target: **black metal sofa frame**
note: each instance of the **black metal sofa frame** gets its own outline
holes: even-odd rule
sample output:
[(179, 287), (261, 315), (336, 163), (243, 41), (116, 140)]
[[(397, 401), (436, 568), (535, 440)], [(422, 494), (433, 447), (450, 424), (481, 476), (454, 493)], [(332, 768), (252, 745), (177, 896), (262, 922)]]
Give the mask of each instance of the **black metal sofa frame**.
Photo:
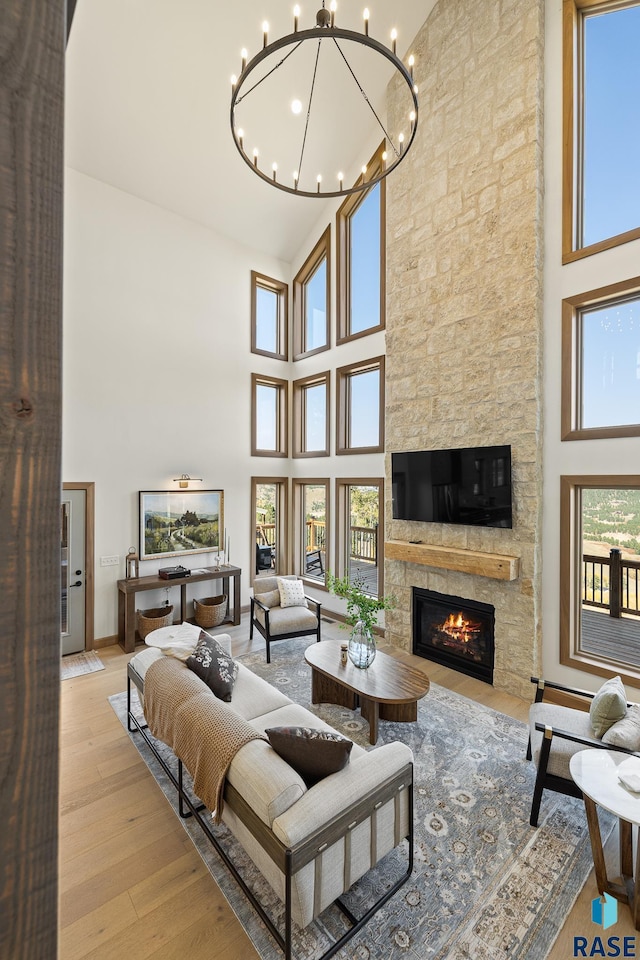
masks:
[[(530, 826), (537, 827), (543, 791), (547, 789), (566, 795), (582, 799), (582, 792), (573, 780), (567, 779), (548, 773), (547, 769), (554, 736), (563, 739), (574, 742), (585, 749), (591, 748), (606, 749), (633, 755), (638, 755), (629, 750), (612, 744), (604, 743), (600, 739), (586, 737), (538, 722), (534, 728), (543, 735), (535, 783), (530, 816)], [(571, 695), (587, 704), (595, 697), (594, 693), (582, 689), (570, 687), (531, 676), (531, 682), (536, 684), (535, 703), (543, 702), (545, 690), (551, 690)], [(531, 736), (529, 736), (526, 759), (532, 760)]]
[(219, 841), (206, 818), (201, 815), (205, 807), (198, 799), (189, 795), (184, 785), (183, 764), (176, 758), (177, 768), (175, 772), (160, 754), (146, 724), (141, 724), (131, 708), (131, 682), (144, 694), (144, 682), (133, 666), (128, 663), (127, 674), (127, 727), (130, 733), (140, 733), (177, 791), (180, 818), (194, 818), (245, 894), (284, 954), (285, 960), (292, 960), (292, 927), (291, 892), (292, 878), (300, 869), (320, 856), (325, 849), (342, 838), (348, 845), (351, 832), (358, 824), (372, 817), (383, 804), (392, 799), (398, 806), (402, 791), (407, 790), (409, 831), (405, 838), (408, 844), (408, 868), (360, 918), (356, 918), (345, 904), (339, 898), (334, 902), (351, 924), (350, 928), (323, 953), (319, 960), (328, 960), (362, 929), (375, 914), (408, 880), (413, 870), (413, 764), (408, 764), (396, 775), (379, 784), (370, 794), (346, 808), (339, 817), (294, 847), (286, 847), (254, 812), (234, 787), (227, 781), (224, 791), (224, 800), (285, 876), (285, 906), (284, 934), (280, 931), (239, 872)]

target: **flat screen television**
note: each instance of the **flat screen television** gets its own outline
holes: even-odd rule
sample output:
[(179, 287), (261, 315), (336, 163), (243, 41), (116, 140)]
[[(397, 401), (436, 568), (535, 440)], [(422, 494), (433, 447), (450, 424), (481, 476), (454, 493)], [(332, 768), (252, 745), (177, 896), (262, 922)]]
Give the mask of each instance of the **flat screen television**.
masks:
[(511, 445), (392, 453), (392, 498), (394, 519), (512, 528)]

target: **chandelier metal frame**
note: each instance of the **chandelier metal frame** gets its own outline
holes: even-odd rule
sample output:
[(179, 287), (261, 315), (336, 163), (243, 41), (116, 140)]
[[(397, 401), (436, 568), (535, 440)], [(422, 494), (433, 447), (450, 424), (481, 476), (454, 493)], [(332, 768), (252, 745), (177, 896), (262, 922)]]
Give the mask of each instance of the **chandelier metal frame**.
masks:
[[(330, 198), (354, 194), (367, 190), (384, 179), (400, 164), (409, 151), (417, 132), (418, 120), (418, 101), (412, 63), (408, 69), (395, 52), (395, 39), (392, 49), (368, 35), (368, 21), (365, 21), (365, 33), (335, 27), (334, 15), (325, 10), (324, 6), (318, 11), (316, 27), (305, 30), (297, 30), (297, 16), (294, 21), (294, 32), (268, 43), (265, 32), (263, 48), (249, 61), (243, 56), (241, 74), (236, 78), (232, 76), (232, 93), (230, 109), (230, 123), (234, 143), (243, 160), (255, 174), (267, 183), (287, 193), (298, 196)], [(341, 181), (338, 189), (322, 189), (322, 180), (318, 177), (315, 191), (302, 189), (298, 186), (299, 174), (292, 187), (278, 180), (275, 165), (270, 174), (260, 169), (257, 153), (250, 157), (244, 149), (244, 136), (236, 124), (236, 108), (258, 85), (266, 80), (303, 42), (317, 41), (316, 66), (319, 56), (321, 42), (334, 41), (365, 101), (383, 131), (387, 145), (387, 159), (376, 173), (369, 178), (363, 173), (353, 187), (344, 187)], [(356, 76), (337, 40), (344, 40), (358, 43), (382, 56), (391, 63), (409, 89), (413, 104), (408, 137), (405, 142), (400, 135), (397, 146), (388, 133)], [(252, 74), (266, 59), (290, 46), (291, 50), (251, 87), (243, 92)], [(299, 170), (302, 165), (315, 83), (315, 71), (301, 149)], [(389, 153), (394, 154), (389, 163)]]

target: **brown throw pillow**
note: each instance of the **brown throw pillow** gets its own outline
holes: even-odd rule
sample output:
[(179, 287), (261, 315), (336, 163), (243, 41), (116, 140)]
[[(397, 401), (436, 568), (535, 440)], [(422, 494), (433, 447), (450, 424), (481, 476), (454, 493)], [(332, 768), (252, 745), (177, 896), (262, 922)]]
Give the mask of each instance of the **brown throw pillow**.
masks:
[(232, 691), (238, 672), (238, 666), (214, 638), (202, 631), (195, 650), (193, 654), (187, 658), (186, 665), (209, 686), (213, 693), (220, 699), (226, 702), (230, 702), (232, 698)]
[(329, 730), (301, 727), (277, 727), (264, 730), (272, 747), (304, 780), (306, 784), (310, 786), (327, 776), (342, 769), (348, 763), (353, 742)]

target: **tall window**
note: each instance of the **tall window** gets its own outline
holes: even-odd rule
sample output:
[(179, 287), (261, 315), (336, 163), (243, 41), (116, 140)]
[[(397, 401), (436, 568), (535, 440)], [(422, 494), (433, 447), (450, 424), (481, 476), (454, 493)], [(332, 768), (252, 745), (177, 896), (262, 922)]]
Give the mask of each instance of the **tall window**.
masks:
[(294, 313), (293, 355), (295, 360), (329, 349), (330, 343), (330, 228), (328, 227), (294, 279), (293, 307)]
[(640, 436), (640, 277), (563, 300), (562, 438), (570, 440), (606, 437)]
[(345, 366), (337, 369), (337, 431), (336, 454), (382, 452), (384, 448), (384, 358), (383, 356)]
[(288, 359), (288, 285), (251, 270), (251, 351), (257, 354), (269, 356), (284, 360)]
[[(363, 193), (351, 194), (344, 202), (337, 213), (337, 232), (338, 242), (337, 263), (339, 300), (338, 305), (338, 343), (383, 329), (385, 324), (385, 180)], [(381, 171), (383, 143), (367, 166), (366, 178), (377, 175)]]
[(565, 0), (565, 58), (564, 121), (565, 137), (563, 219), (563, 260), (567, 261), (640, 237), (640, 194), (637, 177), (638, 157), (640, 150), (640, 73), (638, 66), (640, 43), (640, 3), (609, 0), (596, 4), (591, 0)]
[(293, 387), (293, 457), (329, 456), (329, 416), (328, 411), (330, 372), (326, 372), (295, 381)]
[(287, 478), (253, 477), (251, 484), (252, 550), (254, 565), (251, 574), (251, 580), (261, 577), (288, 573), (287, 512), (287, 502), (288, 482)]
[(561, 482), (561, 662), (603, 676), (612, 669), (636, 678), (640, 675), (640, 476), (564, 476)]
[(325, 584), (329, 541), (328, 533), (329, 525), (329, 479), (294, 480), (294, 566), (297, 574), (315, 585)]
[(288, 382), (285, 380), (252, 374), (252, 455), (286, 457), (288, 453), (287, 434), (287, 410)]
[(341, 576), (348, 576), (351, 582), (362, 583), (364, 591), (373, 596), (383, 596), (383, 533), (384, 529), (383, 508), (383, 480), (378, 478), (372, 479), (341, 479), (336, 479), (336, 568)]

